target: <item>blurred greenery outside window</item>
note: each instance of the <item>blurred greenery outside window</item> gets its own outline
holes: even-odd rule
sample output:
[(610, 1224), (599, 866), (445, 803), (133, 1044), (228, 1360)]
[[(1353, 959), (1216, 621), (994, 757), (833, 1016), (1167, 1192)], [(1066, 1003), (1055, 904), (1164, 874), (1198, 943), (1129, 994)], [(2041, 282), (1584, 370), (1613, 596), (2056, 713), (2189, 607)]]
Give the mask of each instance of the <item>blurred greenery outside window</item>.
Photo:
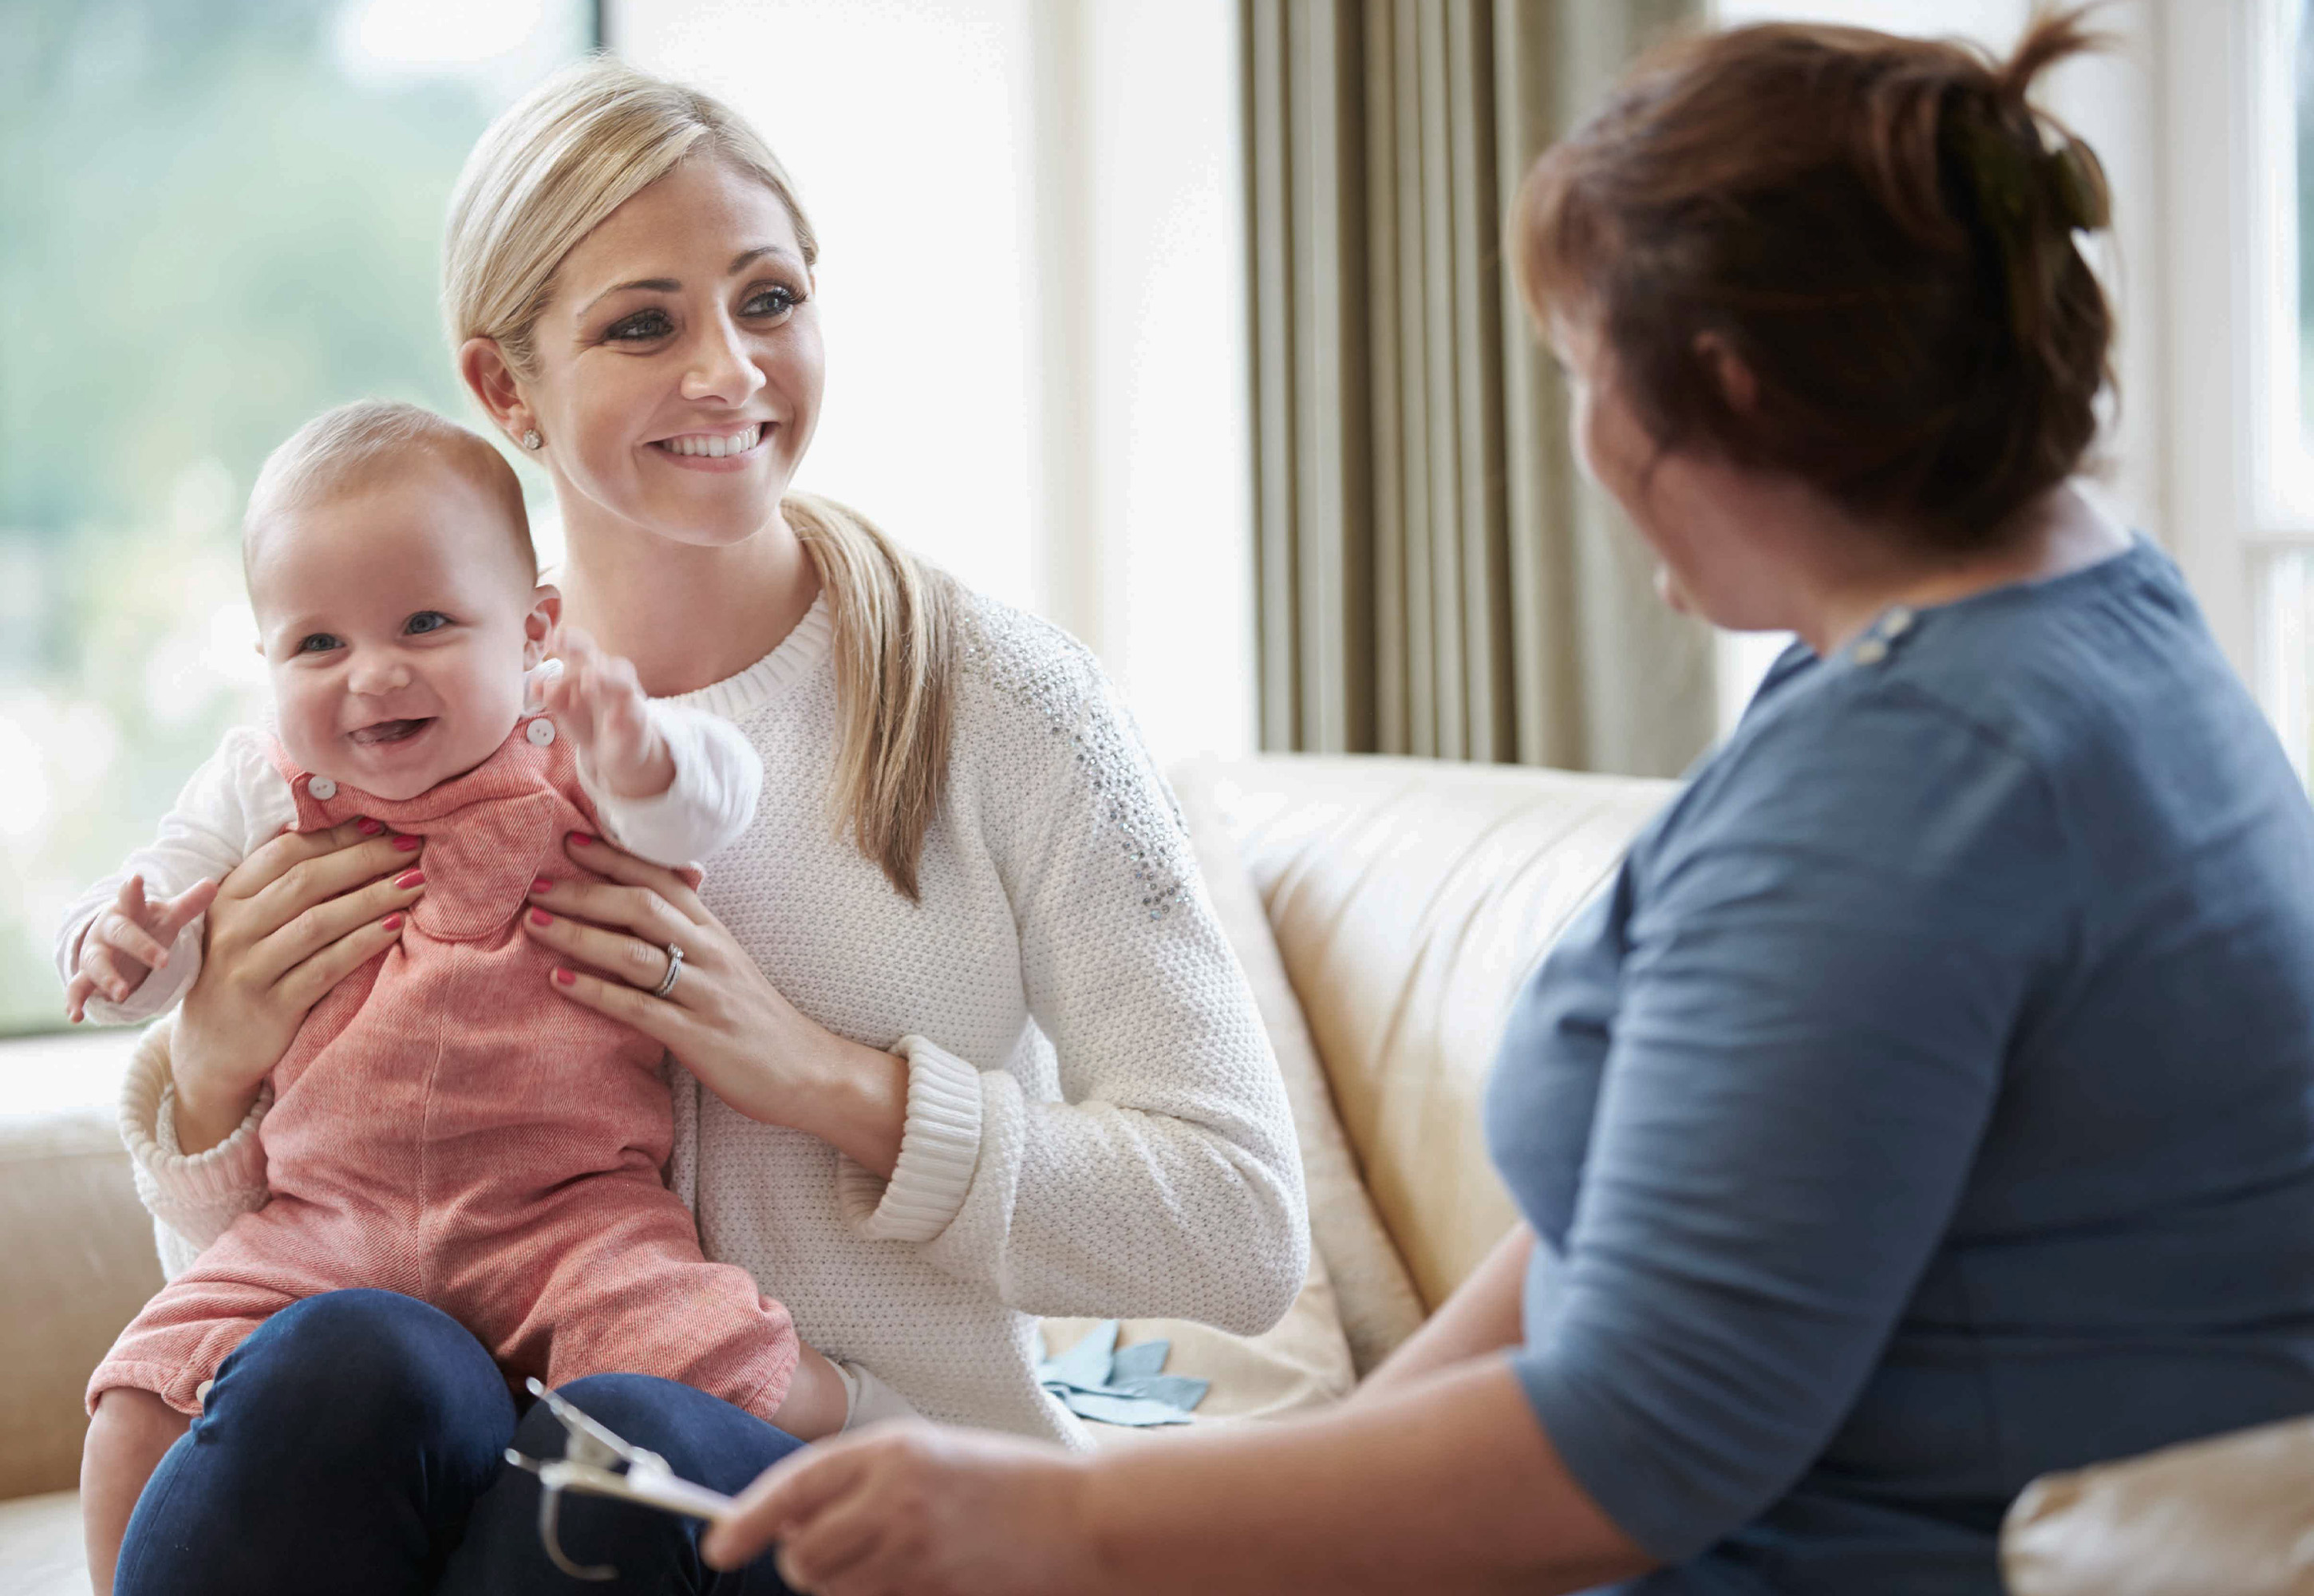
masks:
[[(365, 395), (411, 400), (472, 425), (476, 416), (454, 377), (436, 304), (441, 221), (459, 165), (490, 118), (548, 72), (596, 43), (597, 13), (585, 0), (0, 0), (0, 1034), (63, 1028), (52, 938), (64, 906), (142, 842), (227, 726), (264, 717), (265, 681), (238, 567), (239, 514), (256, 470), (270, 448), (319, 410)], [(526, 472), (535, 519), (550, 509), (538, 475)]]

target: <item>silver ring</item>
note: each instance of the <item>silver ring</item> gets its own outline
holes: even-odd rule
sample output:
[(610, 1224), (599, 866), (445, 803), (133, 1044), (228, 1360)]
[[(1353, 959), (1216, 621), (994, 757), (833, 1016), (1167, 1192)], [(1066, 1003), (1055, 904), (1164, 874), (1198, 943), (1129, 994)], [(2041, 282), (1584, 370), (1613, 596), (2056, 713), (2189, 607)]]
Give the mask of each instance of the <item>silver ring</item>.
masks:
[(651, 995), (663, 1000), (670, 995), (676, 985), (682, 970), (685, 957), (682, 948), (671, 941), (665, 948), (670, 962), (662, 980)]

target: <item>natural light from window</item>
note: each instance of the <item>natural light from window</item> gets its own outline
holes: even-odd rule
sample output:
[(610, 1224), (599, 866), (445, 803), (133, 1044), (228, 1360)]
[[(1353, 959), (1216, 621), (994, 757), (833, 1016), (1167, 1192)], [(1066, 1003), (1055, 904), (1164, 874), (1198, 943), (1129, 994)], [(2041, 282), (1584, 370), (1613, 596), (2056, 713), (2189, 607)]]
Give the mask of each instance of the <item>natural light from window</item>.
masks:
[(411, 400), (468, 420), (436, 313), (437, 252), (449, 188), (473, 140), (512, 95), (592, 44), (592, 7), (579, 0), (306, 0), (303, 3), (12, 0), (8, 43), (28, 91), (0, 104), (0, 1033), (55, 1029), (64, 1022), (50, 941), (64, 905), (149, 836), (171, 798), (231, 722), (263, 717), (264, 683), (239, 568), (237, 533), (243, 500), (265, 453), (312, 414), (366, 394)]

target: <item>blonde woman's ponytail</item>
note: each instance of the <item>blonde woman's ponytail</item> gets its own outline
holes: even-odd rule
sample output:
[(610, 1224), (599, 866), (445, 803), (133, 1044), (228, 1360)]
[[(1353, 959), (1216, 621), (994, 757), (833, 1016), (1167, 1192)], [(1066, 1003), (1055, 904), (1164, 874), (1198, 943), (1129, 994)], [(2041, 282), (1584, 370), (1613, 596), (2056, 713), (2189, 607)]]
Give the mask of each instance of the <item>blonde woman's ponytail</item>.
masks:
[(837, 696), (843, 724), (830, 800), (838, 830), (850, 832), (861, 855), (880, 867), (896, 889), (913, 901), (920, 900), (919, 869), (923, 839), (944, 794), (950, 750), (959, 627), (959, 596), (952, 578), (908, 553), (858, 513), (826, 498), (791, 493), (782, 503), (790, 525), (814, 560), (830, 600)]

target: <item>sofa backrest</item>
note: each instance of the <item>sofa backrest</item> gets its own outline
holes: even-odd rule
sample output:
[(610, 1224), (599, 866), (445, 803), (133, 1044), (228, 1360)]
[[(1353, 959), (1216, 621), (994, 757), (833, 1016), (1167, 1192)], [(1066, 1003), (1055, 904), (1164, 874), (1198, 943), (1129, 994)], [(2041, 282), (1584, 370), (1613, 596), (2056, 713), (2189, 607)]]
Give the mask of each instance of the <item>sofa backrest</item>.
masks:
[(1368, 1189), (1426, 1308), (1435, 1309), (1513, 1223), (1516, 1215), (1486, 1154), (1480, 1115), (1484, 1086), (1509, 1004), (1577, 909), (1609, 878), (1631, 838), (1669, 797), (1674, 783), (1499, 766), (1372, 757), (1268, 755), (1212, 766), (1212, 790), (1264, 902), (1278, 950), (1302, 1007)]

